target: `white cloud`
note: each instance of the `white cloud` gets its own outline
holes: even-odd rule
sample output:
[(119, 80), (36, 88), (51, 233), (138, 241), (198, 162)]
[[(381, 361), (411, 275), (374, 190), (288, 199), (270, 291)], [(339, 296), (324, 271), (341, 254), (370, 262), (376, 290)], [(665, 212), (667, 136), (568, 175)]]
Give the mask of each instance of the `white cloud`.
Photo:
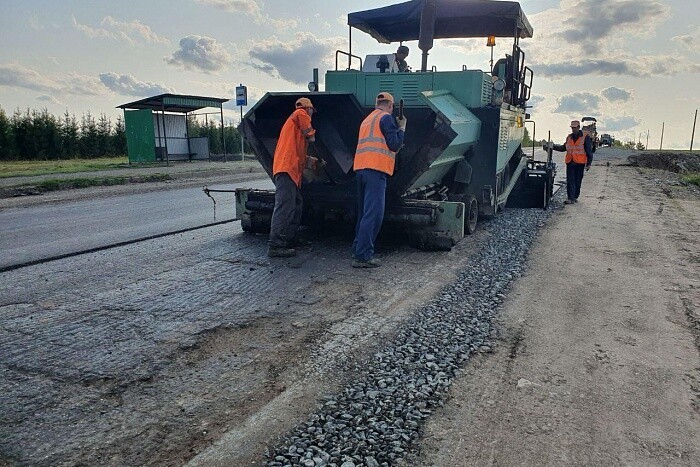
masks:
[(700, 73), (700, 64), (695, 63), (669, 56), (638, 56), (620, 55), (614, 58), (567, 60), (545, 63), (536, 63), (531, 66), (536, 73), (554, 79), (558, 79), (568, 76), (579, 76), (592, 74), (608, 76), (615, 75), (620, 76), (624, 75), (644, 78), (654, 76), (667, 76), (682, 73)]
[(72, 18), (74, 28), (91, 38), (102, 38), (124, 42), (132, 45), (136, 45), (140, 43), (149, 43), (169, 45), (171, 44), (170, 40), (164, 37), (159, 36), (148, 26), (138, 20), (134, 20), (129, 22), (121, 22), (116, 20), (110, 16), (105, 16), (101, 22), (101, 28), (94, 28), (90, 26), (78, 23), (75, 17)]
[(43, 24), (40, 23), (37, 15), (35, 14), (34, 14), (29, 18), (28, 23), (31, 29), (38, 31), (43, 30), (44, 28)]
[(109, 72), (100, 74), (100, 81), (109, 89), (119, 94), (142, 97), (146, 97), (160, 94), (173, 93), (174, 90), (162, 84), (139, 81), (131, 75)]
[(63, 103), (51, 95), (42, 95), (38, 97), (37, 98), (38, 101), (46, 102), (59, 105)]
[(600, 106), (601, 99), (599, 95), (588, 92), (576, 92), (571, 94), (562, 96), (558, 98), (558, 104), (554, 112), (570, 115), (585, 114), (598, 115)]
[(611, 132), (632, 130), (643, 122), (634, 117), (630, 116), (623, 116), (621, 117), (613, 117), (604, 120), (602, 127), (605, 131)]
[(58, 94), (83, 95), (89, 95), (94, 96), (104, 94), (104, 87), (97, 78), (73, 73), (67, 75), (54, 77), (44, 75), (36, 71), (21, 65), (13, 64), (0, 65), (0, 86), (6, 86), (27, 89), (53, 95)]
[(166, 57), (165, 61), (169, 64), (191, 70), (202, 71), (207, 73), (220, 71), (227, 67), (232, 61), (231, 55), (215, 39), (208, 37), (195, 35), (191, 35), (181, 39), (179, 43), (180, 49), (174, 52), (170, 57)]
[(632, 93), (629, 91), (615, 87), (610, 87), (601, 91), (602, 96), (611, 102), (618, 101), (626, 102), (632, 99)]
[(554, 34), (570, 43), (577, 43), (580, 49), (589, 54), (598, 54), (609, 37), (629, 32), (636, 35), (646, 34), (654, 31), (657, 24), (669, 16), (670, 8), (661, 1), (653, 0), (566, 0), (561, 3), (564, 30)]
[(261, 9), (257, 1), (253, 0), (197, 0), (199, 3), (213, 6), (225, 11), (235, 13), (239, 12), (254, 15), (259, 14)]
[(5, 86), (23, 88), (43, 92), (54, 92), (60, 90), (60, 85), (55, 81), (33, 70), (18, 64), (8, 64), (4, 65), (0, 65), (0, 86)]
[(536, 32), (536, 40), (523, 41), (522, 46), (526, 52), (530, 66), (538, 75), (556, 79), (568, 76), (590, 75), (647, 77), (672, 75), (700, 70), (700, 66), (691, 61), (679, 59), (669, 54), (649, 55), (630, 54), (624, 50), (633, 50), (629, 43), (637, 37), (655, 34), (657, 28), (661, 22), (669, 18), (671, 9), (660, 0), (562, 0), (557, 8), (553, 8), (531, 16), (530, 20)]
[(338, 37), (326, 38), (318, 38), (314, 34), (305, 32), (298, 32), (293, 40), (281, 40), (274, 36), (268, 39), (253, 45), (249, 51), (249, 56), (254, 60), (251, 65), (255, 68), (268, 74), (280, 77), (293, 83), (303, 84), (310, 80), (312, 68), (318, 68), (320, 64), (332, 65), (334, 57), (334, 51), (342, 47), (344, 39)]
[(676, 42), (680, 44), (684, 47), (694, 52), (700, 52), (700, 27), (693, 32), (685, 35), (676, 36), (672, 37), (672, 41)]

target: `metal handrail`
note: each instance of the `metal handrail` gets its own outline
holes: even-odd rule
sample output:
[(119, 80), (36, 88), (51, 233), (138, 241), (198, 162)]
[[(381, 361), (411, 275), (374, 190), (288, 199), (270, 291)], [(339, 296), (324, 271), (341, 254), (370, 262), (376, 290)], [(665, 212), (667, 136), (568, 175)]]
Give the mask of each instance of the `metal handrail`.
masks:
[[(335, 71), (338, 71), (338, 55), (341, 54), (350, 57), (350, 59), (355, 58), (359, 59), (360, 65), (360, 70), (362, 70), (363, 66), (362, 58), (356, 55), (343, 51), (340, 50), (336, 50), (335, 59)], [(349, 67), (345, 70), (349, 70), (350, 68)]]

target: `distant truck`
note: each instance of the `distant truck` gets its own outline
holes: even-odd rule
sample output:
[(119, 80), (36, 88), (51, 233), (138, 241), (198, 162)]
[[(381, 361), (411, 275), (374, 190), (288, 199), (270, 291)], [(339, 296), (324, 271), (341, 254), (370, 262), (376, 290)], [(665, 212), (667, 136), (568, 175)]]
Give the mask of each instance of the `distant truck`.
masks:
[(593, 152), (595, 152), (600, 142), (599, 143), (596, 127), (597, 120), (593, 117), (583, 117), (581, 121), (582, 123), (582, 130), (585, 136), (589, 136), (591, 140), (592, 144), (592, 148)]
[(607, 134), (602, 134), (600, 138), (600, 143), (598, 144), (602, 147), (603, 146), (611, 147), (613, 144), (613, 139), (611, 135)]

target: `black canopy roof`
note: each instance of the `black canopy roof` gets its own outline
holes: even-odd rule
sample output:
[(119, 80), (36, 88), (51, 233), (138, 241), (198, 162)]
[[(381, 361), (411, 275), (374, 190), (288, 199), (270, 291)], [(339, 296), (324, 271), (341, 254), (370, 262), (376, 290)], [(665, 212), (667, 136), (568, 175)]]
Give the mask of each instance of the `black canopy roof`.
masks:
[(436, 7), (434, 39), (449, 38), (464, 38), (493, 36), (502, 37), (518, 37), (523, 38), (532, 37), (533, 29), (517, 1), (468, 0), (412, 0), (407, 2), (380, 8), (352, 13), (348, 14), (348, 24), (369, 34), (379, 42), (386, 43), (419, 39), (421, 14), (426, 3), (431, 1)]
[(209, 107), (213, 107), (220, 108), (223, 103), (230, 99), (187, 95), (165, 94), (155, 96), (118, 106), (118, 108), (139, 110), (144, 109), (148, 109), (160, 111), (163, 110), (176, 113), (187, 113)]

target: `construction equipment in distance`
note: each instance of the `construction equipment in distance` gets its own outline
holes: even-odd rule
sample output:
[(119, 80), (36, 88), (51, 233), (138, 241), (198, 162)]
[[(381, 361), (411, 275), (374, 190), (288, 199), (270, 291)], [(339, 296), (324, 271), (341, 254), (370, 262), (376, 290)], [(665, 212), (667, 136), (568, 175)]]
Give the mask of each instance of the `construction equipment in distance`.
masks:
[[(303, 224), (319, 226), (344, 223), (352, 229), (356, 216), (356, 189), (353, 162), (360, 123), (372, 111), (378, 92), (391, 92), (397, 102), (403, 101), (408, 124), (404, 146), (397, 154), (395, 174), (388, 180), (384, 230), (394, 228), (416, 246), (425, 249), (449, 249), (465, 235), (474, 232), (479, 216), (494, 216), (511, 199), (518, 199), (512, 204), (547, 208), (556, 171), (555, 163), (531, 160), (521, 150), (527, 107), (534, 73), (525, 63), (525, 54), (519, 46), (520, 39), (532, 37), (533, 30), (518, 2), (504, 1), (457, 2), (446, 0), (416, 0), (350, 14), (348, 20), (351, 40), (353, 28), (364, 31), (382, 43), (418, 40), (423, 62), (416, 72), (392, 72), (393, 54), (372, 54), (363, 59), (349, 50), (336, 52), (336, 67), (325, 74), (325, 92), (319, 92), (317, 79), (309, 85), (310, 93), (269, 92), (246, 113), (239, 128), (271, 179), (274, 151), (281, 128), (299, 97), (310, 97), (317, 111), (312, 118), (316, 130), (315, 155), (325, 163), (322, 176), (304, 175), (301, 190), (304, 201)], [(508, 37), (513, 39), (512, 52), (494, 63), (492, 70), (469, 69), (465, 64), (456, 70), (443, 71), (428, 65), (428, 54), (436, 38)], [(236, 193), (237, 214), (246, 232), (268, 233), (274, 204), (274, 191), (239, 189)], [(347, 66), (338, 64), (347, 58)]]
[(600, 144), (598, 137), (596, 126), (597, 122), (596, 118), (592, 117), (583, 117), (581, 121), (582, 129), (584, 136), (589, 136), (591, 140), (592, 146), (592, 151), (595, 152), (597, 148)]

